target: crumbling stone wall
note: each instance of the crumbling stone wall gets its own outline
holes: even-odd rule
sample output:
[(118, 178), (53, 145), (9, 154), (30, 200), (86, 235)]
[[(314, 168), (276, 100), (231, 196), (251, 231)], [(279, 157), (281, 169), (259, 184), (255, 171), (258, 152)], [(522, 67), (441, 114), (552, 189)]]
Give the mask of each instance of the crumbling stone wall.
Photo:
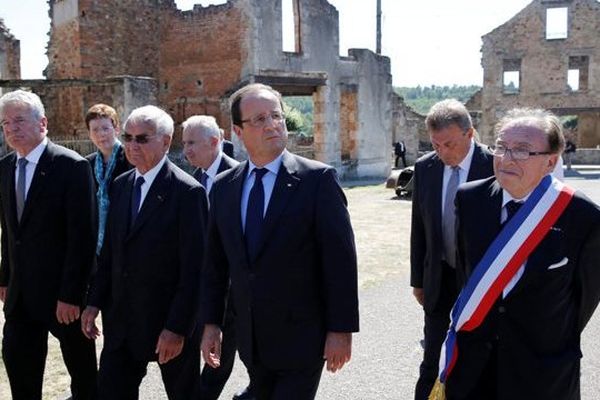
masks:
[(49, 137), (56, 142), (62, 143), (85, 154), (91, 152), (93, 146), (88, 139), (88, 134), (84, 119), (86, 111), (94, 104), (102, 102), (113, 106), (123, 121), (133, 109), (146, 104), (156, 104), (157, 100), (156, 94), (157, 90), (155, 80), (147, 78), (121, 77), (113, 77), (107, 79), (97, 80), (14, 80), (0, 81), (0, 90), (8, 91), (22, 88), (38, 94), (43, 102), (49, 123), (48, 128)]
[(0, 19), (0, 79), (20, 79), (20, 41), (15, 38), (4, 24), (4, 20)]
[[(406, 148), (406, 159), (408, 164), (413, 164), (419, 158), (419, 149), (429, 146), (429, 138), (424, 121), (426, 117), (418, 113), (405, 103), (402, 97), (395, 93), (393, 94), (393, 120), (392, 125), (393, 129), (392, 142), (404, 141)], [(393, 148), (389, 147), (390, 154), (393, 154)]]
[[(390, 168), (389, 150), (391, 146), (393, 101), (389, 58), (364, 50), (352, 49), (346, 57), (339, 57), (339, 18), (337, 10), (325, 0), (298, 0), (294, 1), (295, 52), (282, 51), (282, 0), (230, 0), (224, 5), (203, 7), (199, 5), (188, 11), (178, 11), (173, 0), (48, 0), (52, 22), (48, 52), (49, 60), (46, 76), (53, 80), (67, 79), (92, 80), (97, 85), (111, 76), (122, 75), (144, 76), (154, 79), (157, 84), (156, 102), (170, 113), (178, 124), (191, 115), (200, 113), (214, 115), (226, 132), (226, 136), (231, 136), (228, 97), (237, 89), (247, 83), (260, 82), (272, 85), (286, 95), (312, 95), (314, 102), (314, 153), (316, 159), (332, 164), (346, 177), (386, 176)], [(65, 132), (79, 132), (81, 113), (95, 92), (79, 88), (66, 90), (74, 99), (62, 94), (55, 99), (62, 106), (60, 117)], [(113, 104), (121, 104), (121, 99), (106, 102)], [(353, 88), (350, 96), (346, 88)]]
[[(561, 115), (580, 115), (580, 126), (578, 137), (580, 147), (597, 146), (600, 142), (600, 128), (597, 122), (590, 123), (589, 119), (595, 120), (600, 112), (600, 3), (595, 0), (535, 0), (511, 19), (483, 37), (482, 60), (484, 71), (484, 81), (481, 99), (482, 120), (479, 131), (485, 142), (491, 142), (493, 127), (497, 120), (511, 108), (519, 106), (540, 107), (550, 109)], [(546, 9), (555, 7), (568, 7), (568, 28), (567, 37), (562, 39), (546, 39)], [(582, 86), (576, 91), (569, 89), (567, 82), (568, 70), (581, 57), (586, 57), (589, 62), (586, 70), (580, 70)], [(520, 68), (520, 88), (514, 93), (508, 93), (503, 90), (503, 71), (512, 68)]]

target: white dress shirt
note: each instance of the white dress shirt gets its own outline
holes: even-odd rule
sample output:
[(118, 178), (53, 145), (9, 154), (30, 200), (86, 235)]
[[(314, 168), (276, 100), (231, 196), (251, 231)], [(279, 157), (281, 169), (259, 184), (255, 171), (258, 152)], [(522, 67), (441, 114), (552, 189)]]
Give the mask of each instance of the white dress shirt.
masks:
[[(29, 152), (25, 158), (28, 162), (25, 168), (25, 200), (27, 197), (27, 195), (32, 182), (33, 177), (40, 158), (44, 151), (48, 143), (48, 138), (44, 136), (44, 138), (33, 150)], [(19, 178), (18, 160), (24, 157), (17, 152), (16, 153), (17, 157), (17, 161), (15, 164), (15, 190), (17, 190), (17, 185)]]
[(141, 209), (146, 196), (148, 193), (153, 182), (161, 169), (167, 160), (166, 154), (159, 163), (151, 169), (142, 175), (136, 167), (135, 173), (135, 177), (134, 184), (135, 186), (135, 181), (138, 177), (142, 176), (144, 179), (144, 183), (141, 187), (141, 191), (140, 202), (139, 206), (138, 211)]
[[(269, 163), (264, 166), (268, 171), (263, 177), (262, 181), (264, 190), (264, 198), (265, 202), (264, 206), (263, 217), (266, 213), (273, 190), (276, 178), (282, 162), (283, 151), (279, 156)], [(245, 226), (248, 202), (250, 192), (254, 184), (255, 178), (253, 171), (257, 167), (249, 160), (249, 165), (247, 174), (243, 186), (241, 201), (241, 220), (243, 229), (245, 230)]]

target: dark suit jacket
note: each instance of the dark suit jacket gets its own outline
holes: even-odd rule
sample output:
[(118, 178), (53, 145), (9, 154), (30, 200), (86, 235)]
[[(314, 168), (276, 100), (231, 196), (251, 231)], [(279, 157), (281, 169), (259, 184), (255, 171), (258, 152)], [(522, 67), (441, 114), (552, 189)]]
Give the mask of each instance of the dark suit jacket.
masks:
[[(234, 167), (240, 163), (238, 161), (230, 157), (226, 153), (222, 153), (221, 161), (217, 170), (217, 174), (225, 171)], [(198, 168), (194, 170), (193, 175), (196, 180), (200, 181), (203, 170), (204, 169)]]
[[(117, 155), (117, 160), (112, 175), (112, 181), (114, 181), (118, 176), (127, 171), (134, 168), (128, 161), (126, 158), (124, 148), (122, 145)], [(98, 152), (93, 152), (85, 157), (91, 165), (94, 178), (94, 183), (97, 188), (97, 183), (95, 177), (95, 173), (96, 159), (98, 155)]]
[[(499, 400), (540, 399), (579, 399), (580, 334), (597, 306), (600, 296), (600, 208), (577, 192), (571, 203), (527, 260), (523, 275), (505, 299), (500, 298), (480, 326), (471, 333), (458, 333), (458, 359), (447, 383), (448, 394), (460, 398), (477, 383), (493, 347), (497, 346), (497, 383)], [(501, 228), (500, 220), (502, 201), (502, 190), (493, 177), (461, 186), (457, 194), (458, 248), (458, 269), (468, 278)], [(561, 267), (547, 269), (552, 266), (562, 262), (567, 262)]]
[(357, 273), (354, 239), (344, 195), (337, 181), (335, 170), (321, 163), (285, 152), (265, 217), (262, 242), (256, 259), (248, 260), (242, 228), (240, 206), (242, 190), (249, 163), (245, 162), (219, 176), (211, 190), (211, 208), (203, 291), (204, 322), (220, 324), (223, 320), (226, 294), (230, 277), (238, 343), (241, 358), (247, 365), (253, 365), (255, 353), (259, 355), (261, 364), (274, 369), (296, 369), (315, 365), (322, 357), (326, 331), (353, 332), (358, 331)]
[[(411, 287), (424, 288), (424, 311), (431, 312), (435, 307), (439, 296), (442, 277), (441, 260), (443, 241), (441, 224), (442, 220), (441, 208), (444, 165), (435, 152), (430, 152), (415, 162), (413, 181), (415, 186), (412, 196), (411, 260)], [(493, 175), (493, 156), (479, 144), (475, 143), (474, 151), (468, 175), (467, 181), (485, 178)]]
[(164, 328), (181, 335), (188, 336), (192, 334), (196, 323), (195, 317), (201, 266), (203, 257), (207, 211), (207, 201), (204, 189), (190, 176), (167, 160), (153, 182), (133, 226), (129, 229), (130, 207), (135, 171), (131, 170), (120, 176), (113, 184), (105, 241), (98, 262), (98, 271), (92, 285), (88, 304), (100, 308), (104, 315), (105, 346), (110, 349), (117, 348), (125, 339), (135, 357), (141, 360), (153, 360), (155, 347), (160, 333)]
[(21, 222), (17, 223), (15, 192), (15, 173), (16, 153), (10, 153), (0, 161), (0, 197), (1, 241), (0, 286), (8, 286), (7, 298), (4, 307), (7, 316), (19, 315), (35, 320), (48, 322), (54, 320), (57, 300), (81, 306), (94, 256), (95, 240), (93, 219), (94, 211), (93, 179), (88, 162), (76, 153), (49, 141), (39, 160), (27, 196)]

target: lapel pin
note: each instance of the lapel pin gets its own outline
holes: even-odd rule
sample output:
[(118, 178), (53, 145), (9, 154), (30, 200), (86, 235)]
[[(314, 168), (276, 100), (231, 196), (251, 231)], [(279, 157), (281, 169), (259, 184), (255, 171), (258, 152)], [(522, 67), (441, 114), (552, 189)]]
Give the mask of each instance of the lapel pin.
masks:
[(287, 183), (287, 187), (292, 187), (292, 184), (291, 183)]
[(163, 201), (163, 197), (161, 195), (157, 195), (157, 199), (162, 202)]
[(40, 175), (45, 176), (46, 172), (45, 174), (45, 171), (40, 171)]

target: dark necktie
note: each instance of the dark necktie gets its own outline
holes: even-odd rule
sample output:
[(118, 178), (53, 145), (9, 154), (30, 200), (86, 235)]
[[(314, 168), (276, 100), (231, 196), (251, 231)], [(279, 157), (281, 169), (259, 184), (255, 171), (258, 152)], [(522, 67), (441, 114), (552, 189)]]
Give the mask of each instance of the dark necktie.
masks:
[(207, 186), (207, 182), (208, 176), (206, 172), (204, 172), (201, 174), (200, 181), (201, 184), (206, 190)]
[(265, 168), (254, 168), (255, 180), (249, 195), (246, 215), (245, 228), (245, 238), (248, 255), (250, 260), (254, 260), (257, 254), (259, 242), (261, 237), (264, 214), (264, 205), (265, 201), (264, 188), (262, 181), (263, 176), (269, 171)]
[(522, 205), (523, 203), (511, 200), (505, 205), (507, 213), (507, 218), (505, 222), (506, 223), (515, 215)]
[(134, 223), (139, 211), (141, 199), (141, 187), (145, 182), (144, 178), (141, 176), (136, 179), (134, 186), (134, 189), (132, 194), (131, 205), (131, 213), (130, 226), (133, 226)]
[(17, 218), (20, 223), (25, 204), (26, 196), (26, 166), (28, 162), (26, 158), (23, 157), (18, 160), (18, 175), (16, 191), (16, 198)]
[(459, 182), (459, 175), (460, 167), (454, 166), (452, 169), (451, 175), (446, 190), (446, 194), (444, 204), (444, 210), (442, 220), (443, 245), (444, 253), (444, 259), (450, 266), (454, 267), (455, 261), (455, 206), (454, 202)]

